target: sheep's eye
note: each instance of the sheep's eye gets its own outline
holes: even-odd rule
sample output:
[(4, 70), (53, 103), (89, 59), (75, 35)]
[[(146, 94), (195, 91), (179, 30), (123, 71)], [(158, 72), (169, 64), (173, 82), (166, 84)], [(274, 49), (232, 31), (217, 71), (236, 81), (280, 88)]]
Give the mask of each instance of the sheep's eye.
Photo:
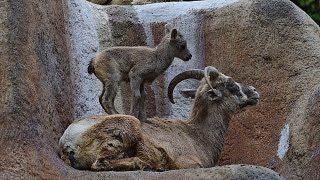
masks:
[(228, 86), (228, 88), (231, 93), (235, 93), (241, 90), (240, 89), (238, 86), (239, 85), (234, 84), (232, 84)]
[(184, 49), (183, 50), (187, 47), (184, 45), (179, 46), (182, 48), (180, 49)]

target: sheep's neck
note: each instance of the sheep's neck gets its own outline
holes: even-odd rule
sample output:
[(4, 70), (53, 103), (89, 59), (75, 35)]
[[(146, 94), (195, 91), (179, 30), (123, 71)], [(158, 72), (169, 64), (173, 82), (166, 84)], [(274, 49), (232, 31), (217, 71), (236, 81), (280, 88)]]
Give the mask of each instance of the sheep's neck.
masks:
[[(158, 44), (155, 48), (156, 55), (159, 62), (163, 62), (161, 64), (162, 68), (166, 69), (171, 65), (174, 58), (174, 51), (172, 46), (170, 46), (170, 40), (168, 39), (163, 39), (160, 44)], [(161, 68), (160, 66), (159, 68)]]
[[(229, 125), (230, 117), (230, 113), (228, 113), (223, 109), (221, 105), (217, 105), (216, 107), (210, 107), (209, 112), (207, 107), (202, 104), (199, 106), (195, 103), (193, 107), (192, 116), (188, 122), (198, 133), (194, 137), (197, 141), (202, 142), (198, 144), (206, 146), (200, 149), (207, 151), (203, 155), (207, 157), (212, 160), (207, 162), (208, 165), (215, 165), (219, 159), (223, 147), (224, 141), (224, 137)], [(203, 109), (199, 109), (200, 106)]]

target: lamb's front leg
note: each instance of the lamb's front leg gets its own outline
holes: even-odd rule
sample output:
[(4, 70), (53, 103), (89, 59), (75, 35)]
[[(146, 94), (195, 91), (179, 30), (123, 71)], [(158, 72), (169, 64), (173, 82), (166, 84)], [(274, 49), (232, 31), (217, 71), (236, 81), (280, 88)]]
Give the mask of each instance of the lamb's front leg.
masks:
[(138, 119), (141, 121), (146, 121), (145, 110), (145, 103), (146, 95), (144, 87), (144, 83), (142, 83), (140, 87), (140, 91), (141, 97), (140, 101), (139, 112)]
[(137, 118), (139, 118), (139, 116), (140, 112), (139, 112), (141, 100), (141, 96), (140, 87), (141, 87), (142, 81), (141, 77), (134, 75), (130, 73), (130, 84), (132, 92), (132, 98), (130, 112), (131, 115)]

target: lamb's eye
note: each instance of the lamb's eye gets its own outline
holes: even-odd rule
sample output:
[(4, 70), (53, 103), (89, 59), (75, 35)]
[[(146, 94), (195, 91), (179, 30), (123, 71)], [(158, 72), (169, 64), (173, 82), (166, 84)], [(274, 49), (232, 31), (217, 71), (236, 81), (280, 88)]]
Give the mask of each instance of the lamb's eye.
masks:
[(187, 47), (184, 45), (179, 46), (182, 48), (180, 49), (184, 49), (183, 50)]

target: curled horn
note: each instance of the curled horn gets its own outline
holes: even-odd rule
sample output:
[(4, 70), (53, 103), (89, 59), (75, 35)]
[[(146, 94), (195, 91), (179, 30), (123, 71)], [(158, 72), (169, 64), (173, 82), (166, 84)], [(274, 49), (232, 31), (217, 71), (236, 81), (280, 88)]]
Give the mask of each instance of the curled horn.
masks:
[(186, 79), (192, 79), (201, 80), (204, 76), (204, 71), (200, 69), (193, 69), (191, 70), (185, 71), (177, 75), (173, 78), (169, 84), (168, 89), (168, 96), (171, 103), (174, 104), (173, 97), (173, 91), (176, 85), (182, 81)]
[(206, 68), (205, 66), (204, 72), (204, 76), (205, 80), (212, 90), (214, 89), (211, 84), (209, 78), (210, 75), (210, 78), (214, 79), (218, 77), (219, 75), (219, 71), (215, 68), (211, 66), (207, 66)]

